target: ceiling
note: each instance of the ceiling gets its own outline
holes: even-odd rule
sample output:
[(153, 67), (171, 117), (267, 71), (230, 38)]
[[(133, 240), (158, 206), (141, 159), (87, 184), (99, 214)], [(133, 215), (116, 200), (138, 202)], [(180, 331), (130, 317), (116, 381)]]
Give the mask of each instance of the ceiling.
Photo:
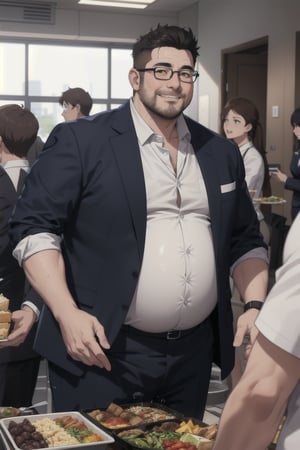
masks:
[(151, 14), (169, 13), (174, 14), (178, 13), (182, 10), (198, 2), (198, 0), (156, 0), (155, 2), (144, 9), (140, 10), (126, 9), (122, 8), (97, 6), (82, 5), (78, 5), (77, 0), (37, 0), (40, 2), (46, 2), (48, 3), (52, 1), (56, 3), (56, 7), (60, 9), (87, 10), (100, 11), (112, 13), (118, 13), (123, 12), (130, 13), (137, 13), (146, 15)]

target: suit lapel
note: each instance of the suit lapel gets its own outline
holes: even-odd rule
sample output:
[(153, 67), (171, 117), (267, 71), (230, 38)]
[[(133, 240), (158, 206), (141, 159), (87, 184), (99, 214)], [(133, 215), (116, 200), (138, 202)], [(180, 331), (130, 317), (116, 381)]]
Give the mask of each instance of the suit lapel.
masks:
[(23, 187), (27, 173), (24, 169), (20, 169), (19, 178), (17, 188), (17, 196), (19, 196), (23, 188)]
[(217, 254), (218, 242), (222, 225), (221, 203), (222, 199), (220, 185), (221, 184), (218, 175), (219, 168), (218, 163), (213, 146), (213, 135), (210, 131), (203, 127), (195, 126), (194, 123), (187, 120), (188, 125), (191, 132), (192, 140), (191, 142), (200, 166), (207, 192), (210, 215), (212, 232), (215, 250), (215, 254)]
[(137, 240), (140, 257), (143, 257), (146, 230), (146, 216), (147, 218), (145, 185), (139, 146), (130, 113), (129, 102), (117, 112), (113, 127), (119, 132), (116, 136), (111, 139), (112, 146), (123, 183), (129, 206), (131, 212), (132, 220)]

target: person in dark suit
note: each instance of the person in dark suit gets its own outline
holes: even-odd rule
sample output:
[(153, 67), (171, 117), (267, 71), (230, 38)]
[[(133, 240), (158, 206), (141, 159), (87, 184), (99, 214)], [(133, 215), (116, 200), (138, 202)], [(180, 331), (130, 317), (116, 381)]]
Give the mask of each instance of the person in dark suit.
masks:
[(27, 159), (31, 167), (34, 162), (35, 162), (42, 150), (44, 145), (44, 143), (40, 136), (37, 136), (37, 137), (33, 143), (30, 147), (28, 152), (27, 155)]
[(293, 193), (292, 199), (291, 216), (293, 222), (300, 210), (300, 106), (293, 111), (291, 115), (290, 122), (295, 136), (297, 140), (297, 146), (295, 150), (290, 164), (290, 168), (291, 176), (289, 176), (280, 170), (271, 173), (272, 179), (283, 183), (285, 189), (292, 191)]
[(23, 266), (30, 282), (44, 300), (34, 348), (48, 360), (54, 410), (59, 411), (82, 408), (106, 407), (110, 402), (126, 403), (138, 400), (160, 402), (186, 415), (202, 418), (204, 412), (213, 360), (220, 366), (224, 378), (231, 372), (234, 360), (233, 334), (229, 279), (230, 269), (245, 304), (246, 311), (240, 318), (235, 344), (240, 345), (246, 332), (254, 339), (256, 334), (252, 324), (267, 292), (267, 250), (260, 233), (256, 214), (247, 189), (242, 158), (236, 145), (182, 114), (193, 96), (193, 85), (198, 76), (195, 66), (198, 53), (197, 42), (191, 30), (175, 26), (159, 26), (137, 39), (133, 49), (133, 67), (128, 73), (134, 96), (120, 108), (56, 126), (51, 133), (39, 158), (28, 177), (11, 222), (11, 232), (15, 248), (13, 254)]
[(26, 301), (28, 287), (25, 281), (25, 275), (23, 270), (12, 255), (12, 248), (9, 233), (9, 220), (17, 199), (20, 194), (29, 169), (29, 164), (26, 158), (27, 152), (31, 144), (35, 140), (39, 125), (37, 120), (32, 113), (18, 105), (11, 104), (0, 107), (0, 252), (0, 292), (10, 300), (10, 309), (13, 313), (13, 320), (15, 328), (10, 335), (8, 343), (0, 343), (0, 405), (27, 406), (31, 404), (39, 367), (40, 355), (32, 350), (37, 314), (37, 302), (42, 303), (41, 299), (34, 293), (35, 298), (34, 302)]

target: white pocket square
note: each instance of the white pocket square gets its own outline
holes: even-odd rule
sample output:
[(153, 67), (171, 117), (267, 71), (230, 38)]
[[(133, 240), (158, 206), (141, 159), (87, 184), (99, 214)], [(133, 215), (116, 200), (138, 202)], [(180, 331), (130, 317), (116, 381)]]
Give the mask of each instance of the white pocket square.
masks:
[(221, 186), (221, 193), (227, 193), (232, 191), (236, 189), (236, 183), (234, 180), (234, 182), (222, 185)]

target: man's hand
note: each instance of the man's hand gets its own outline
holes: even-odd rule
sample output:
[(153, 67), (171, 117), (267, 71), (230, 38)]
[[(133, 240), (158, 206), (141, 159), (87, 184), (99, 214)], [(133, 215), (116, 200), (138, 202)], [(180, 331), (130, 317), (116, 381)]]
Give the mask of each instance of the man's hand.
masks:
[(62, 334), (68, 353), (74, 360), (79, 361), (89, 366), (95, 365), (101, 368), (104, 368), (109, 371), (111, 370), (111, 365), (103, 350), (111, 348), (105, 335), (104, 329), (100, 322), (93, 316), (77, 308), (68, 309), (68, 314), (61, 317), (58, 320)]
[(2, 343), (0, 342), (0, 349), (6, 347), (14, 347), (18, 346), (24, 342), (32, 327), (36, 319), (36, 315), (33, 310), (29, 307), (25, 305), (24, 309), (15, 311), (12, 314), (13, 330), (8, 337), (8, 341)]
[(247, 359), (250, 353), (252, 347), (258, 335), (258, 331), (254, 324), (255, 321), (259, 312), (257, 309), (252, 308), (247, 311), (241, 315), (239, 317), (237, 321), (237, 329), (234, 340), (233, 344), (235, 347), (239, 347), (243, 344), (245, 337), (250, 338), (245, 347), (245, 358)]

